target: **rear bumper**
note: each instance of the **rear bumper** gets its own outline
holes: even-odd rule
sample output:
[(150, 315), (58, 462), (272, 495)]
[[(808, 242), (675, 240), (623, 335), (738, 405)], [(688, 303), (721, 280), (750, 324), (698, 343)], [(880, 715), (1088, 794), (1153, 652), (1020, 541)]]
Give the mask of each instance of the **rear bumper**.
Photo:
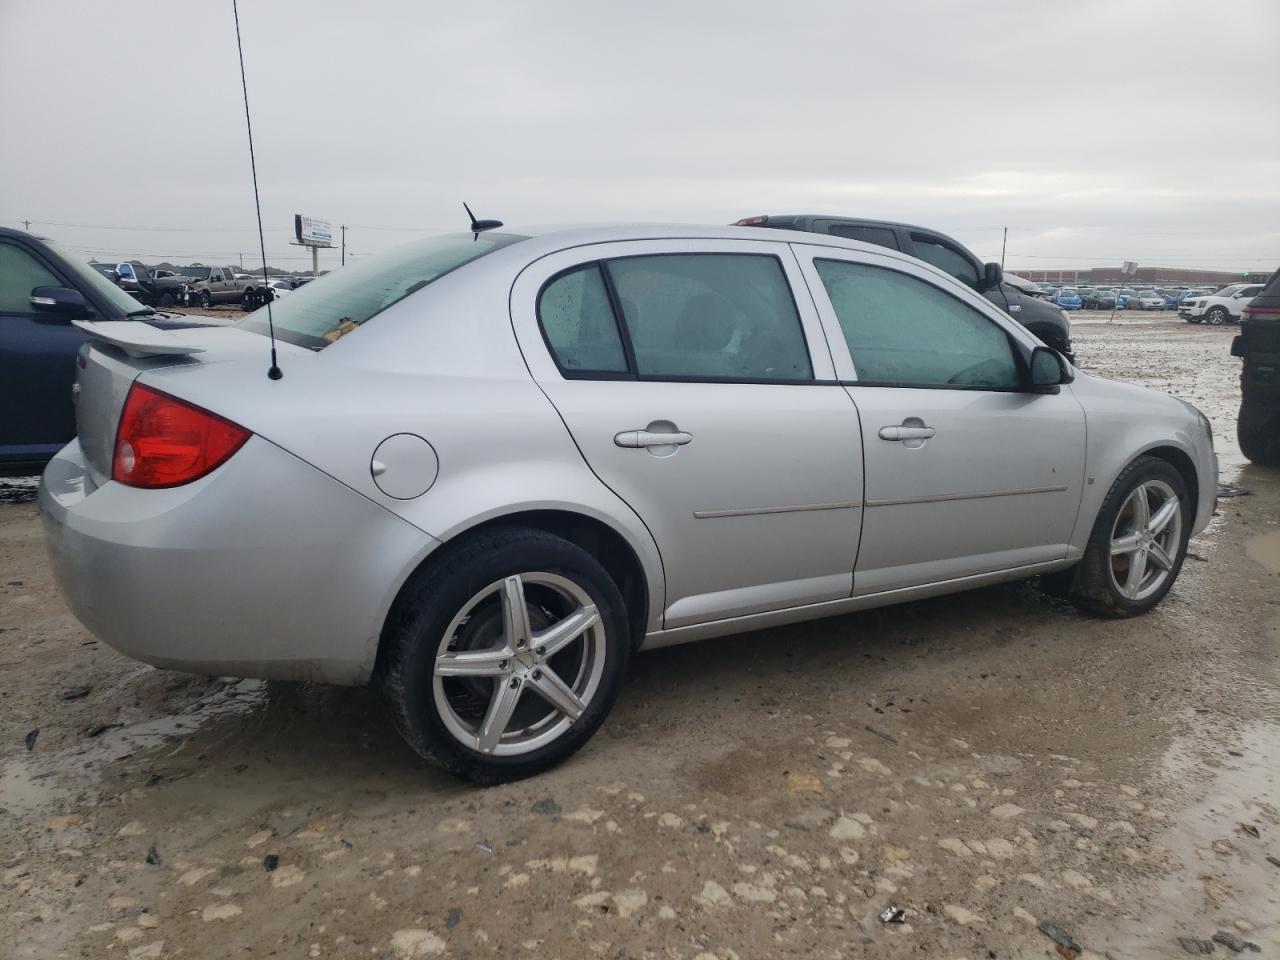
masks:
[(382, 623), (402, 582), (438, 541), (285, 451), (256, 436), (225, 464), (197, 482), (171, 489), (141, 490), (110, 481), (95, 487), (77, 440), (55, 455), (42, 477), (39, 501), (52, 568), (73, 612), (89, 630), (124, 654), (160, 667), (213, 674), (354, 684), (366, 682), (372, 672)]

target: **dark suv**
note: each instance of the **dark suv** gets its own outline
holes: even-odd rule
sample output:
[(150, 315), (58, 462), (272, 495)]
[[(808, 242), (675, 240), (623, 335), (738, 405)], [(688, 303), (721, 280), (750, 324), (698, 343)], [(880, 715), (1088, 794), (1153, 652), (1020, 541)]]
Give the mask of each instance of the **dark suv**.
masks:
[(1258, 294), (1243, 308), (1240, 324), (1241, 331), (1232, 343), (1232, 354), (1243, 359), (1241, 382), (1242, 399), (1238, 420), (1238, 439), (1242, 451), (1247, 458), (1261, 465), (1280, 466), (1280, 270), (1277, 270)]
[(770, 215), (750, 217), (737, 221), (736, 225), (786, 229), (832, 235), (878, 245), (903, 252), (933, 265), (963, 282), (1005, 311), (1039, 339), (1074, 362), (1070, 336), (1070, 325), (1063, 311), (1057, 306), (1023, 291), (1004, 280), (1000, 264), (983, 264), (973, 253), (952, 238), (930, 229), (907, 224), (821, 215)]

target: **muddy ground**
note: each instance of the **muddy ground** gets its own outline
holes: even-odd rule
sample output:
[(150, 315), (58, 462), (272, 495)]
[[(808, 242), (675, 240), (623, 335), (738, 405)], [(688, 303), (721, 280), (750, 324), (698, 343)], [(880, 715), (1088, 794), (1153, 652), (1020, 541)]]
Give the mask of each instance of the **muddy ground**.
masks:
[[(1280, 953), (1280, 473), (1242, 464), (1233, 436), (1238, 366), (1227, 354), (1232, 332), (1159, 319), (1080, 317), (1075, 334), (1083, 366), (1190, 398), (1213, 418), (1225, 479), (1250, 494), (1222, 500), (1168, 600), (1148, 617), (1122, 623), (1088, 619), (1023, 583), (640, 655), (613, 715), (584, 751), (560, 769), (528, 782), (480, 791), (424, 765), (396, 738), (371, 692), (185, 676), (135, 664), (95, 641), (67, 612), (49, 576), (34, 505), (0, 505), (0, 958), (429, 957), (609, 958), (902, 957), (983, 958), (1072, 956), (1043, 930), (1070, 937), (1086, 956), (1177, 958), (1206, 940), (1221, 958), (1252, 941), (1266, 958)], [(880, 922), (887, 907), (904, 910), (903, 923)]]

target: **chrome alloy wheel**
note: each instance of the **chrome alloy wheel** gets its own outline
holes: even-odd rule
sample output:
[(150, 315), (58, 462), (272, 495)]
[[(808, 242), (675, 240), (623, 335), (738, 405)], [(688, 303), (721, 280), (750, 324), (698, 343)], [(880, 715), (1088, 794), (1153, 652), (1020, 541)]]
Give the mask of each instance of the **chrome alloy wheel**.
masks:
[(524, 755), (555, 741), (585, 712), (600, 685), (606, 658), (606, 637), (599, 612), (584, 589), (560, 575), (531, 571), (493, 582), (470, 598), (442, 636), (434, 665), (433, 692), (437, 711), (451, 734), (462, 744), (490, 756)]
[(1141, 601), (1159, 590), (1171, 576), (1181, 544), (1182, 514), (1178, 497), (1172, 487), (1162, 480), (1152, 479), (1142, 483), (1129, 494), (1117, 516), (1112, 532), (1110, 550), (1110, 569), (1113, 584), (1122, 596), (1131, 601)]

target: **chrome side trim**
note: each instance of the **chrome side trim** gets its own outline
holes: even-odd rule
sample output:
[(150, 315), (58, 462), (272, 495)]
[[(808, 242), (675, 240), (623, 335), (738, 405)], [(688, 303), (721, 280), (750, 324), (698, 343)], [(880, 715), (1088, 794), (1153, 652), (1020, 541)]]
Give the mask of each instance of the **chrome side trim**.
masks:
[(965, 500), (1064, 492), (1069, 489), (1068, 484), (1007, 490), (986, 491), (897, 498), (869, 499), (864, 502), (867, 507), (874, 507)]
[(773, 514), (795, 512), (846, 509), (862, 507), (863, 503), (859, 500), (851, 500), (825, 503), (790, 505), (768, 507), (694, 511), (693, 516), (700, 519)]

